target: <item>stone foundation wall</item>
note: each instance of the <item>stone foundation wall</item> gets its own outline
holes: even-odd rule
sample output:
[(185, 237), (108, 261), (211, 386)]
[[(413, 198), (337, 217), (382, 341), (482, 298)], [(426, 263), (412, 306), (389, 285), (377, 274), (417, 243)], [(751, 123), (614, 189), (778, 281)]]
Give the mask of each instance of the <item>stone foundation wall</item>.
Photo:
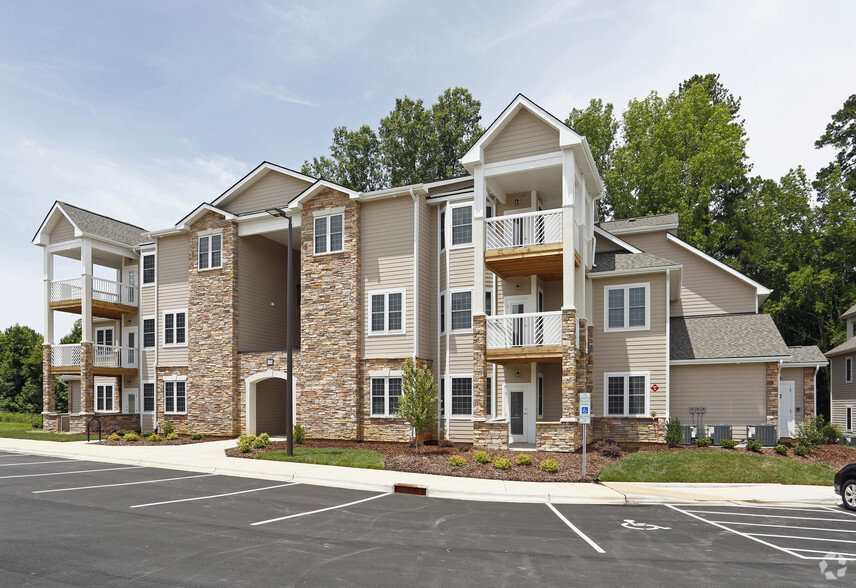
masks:
[(508, 421), (475, 421), (473, 424), (473, 446), (478, 449), (497, 450), (507, 449), (509, 444), (509, 425)]
[[(578, 423), (573, 423), (549, 421), (536, 421), (536, 450), (541, 451), (564, 452), (574, 452), (582, 446), (582, 425)], [(587, 436), (591, 440), (591, 427), (589, 427)]]
[(640, 418), (593, 418), (590, 429), (595, 439), (608, 439), (623, 443), (652, 443), (661, 444), (665, 443), (665, 430), (666, 418), (660, 418), (644, 417)]
[(43, 419), (43, 430), (46, 432), (55, 433), (60, 432), (60, 419), (61, 415), (57, 413), (53, 412), (49, 412), (43, 411), (42, 415)]

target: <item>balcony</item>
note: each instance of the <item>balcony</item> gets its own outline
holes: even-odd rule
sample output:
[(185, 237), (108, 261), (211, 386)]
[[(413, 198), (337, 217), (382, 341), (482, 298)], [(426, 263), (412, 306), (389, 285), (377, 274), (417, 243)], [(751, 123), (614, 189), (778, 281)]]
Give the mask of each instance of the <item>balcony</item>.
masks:
[(488, 268), (502, 278), (525, 275), (538, 275), (547, 280), (562, 278), (563, 264), (563, 240), (562, 221), (563, 213), (561, 209), (507, 215), (486, 219), (486, 240), (485, 263)]
[[(93, 277), (92, 282), (92, 316), (116, 319), (121, 319), (123, 314), (136, 313), (138, 305), (138, 296), (136, 286), (119, 282)], [(50, 309), (78, 314), (82, 314), (83, 277), (62, 280), (52, 281), (50, 287)]]
[(562, 311), (493, 316), (486, 317), (486, 360), (495, 363), (523, 362), (562, 363)]
[[(93, 345), (93, 376), (109, 376), (132, 375), (136, 373), (138, 364), (138, 349), (127, 347), (99, 345)], [(65, 374), (79, 374), (81, 367), (81, 344), (62, 344), (51, 346), (51, 372), (56, 375)]]

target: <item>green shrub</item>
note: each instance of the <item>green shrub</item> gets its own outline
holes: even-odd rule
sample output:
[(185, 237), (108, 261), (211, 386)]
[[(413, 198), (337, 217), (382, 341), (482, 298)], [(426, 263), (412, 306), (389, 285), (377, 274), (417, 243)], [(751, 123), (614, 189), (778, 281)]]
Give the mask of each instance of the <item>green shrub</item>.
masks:
[(820, 430), (820, 436), (822, 444), (837, 444), (844, 434), (841, 427), (830, 422), (824, 424)]
[(736, 448), (738, 442), (730, 439), (723, 439), (721, 442), (721, 446), (724, 448), (728, 449), (732, 449)]
[(31, 428), (36, 429), (44, 428), (43, 427), (43, 420), (41, 419), (34, 419), (31, 423)]
[(252, 447), (256, 449), (260, 449), (265, 448), (267, 444), (265, 443), (263, 438), (260, 436), (253, 441), (252, 446)]
[(540, 470), (549, 473), (554, 473), (558, 472), (558, 466), (555, 460), (551, 459), (547, 459), (540, 463)]
[(531, 465), (532, 461), (531, 457), (527, 454), (519, 454), (515, 461), (516, 465)]
[(465, 466), (467, 464), (467, 460), (463, 457), (459, 455), (453, 455), (450, 460), (450, 465), (457, 467)]
[(712, 442), (713, 441), (709, 438), (697, 438), (695, 443), (697, 447), (707, 447), (711, 446)]
[(493, 466), (498, 469), (503, 470), (507, 470), (511, 468), (512, 464), (510, 460), (506, 458), (498, 457), (493, 460)]
[(239, 440), (237, 446), (239, 451), (243, 453), (247, 453), (252, 451), (253, 445), (251, 441), (247, 437), (243, 436)]
[(129, 433), (124, 436), (124, 440), (130, 442), (135, 442), (140, 440), (140, 437), (135, 433)]
[(118, 433), (112, 433), (108, 438), (108, 440), (112, 441), (116, 441), (121, 440), (122, 437), (117, 434)]
[(169, 421), (165, 421), (163, 425), (163, 433), (168, 439), (170, 434), (175, 432), (175, 426)]
[(152, 431), (143, 431), (140, 435), (141, 437), (146, 438), (147, 438), (154, 434)]
[(0, 422), (24, 423), (32, 425), (35, 421), (42, 422), (43, 418), (41, 414), (33, 413), (2, 412), (0, 415)]
[(753, 439), (748, 441), (745, 448), (749, 451), (757, 452), (761, 452), (762, 448), (762, 445), (760, 441), (756, 439)]
[(148, 437), (148, 441), (155, 442), (160, 442), (164, 439), (161, 435), (157, 434), (153, 434)]
[(666, 442), (669, 447), (676, 447), (681, 441), (683, 434), (680, 420), (676, 416), (667, 422), (665, 437)]
[(170, 432), (172, 433), (167, 434), (165, 438), (168, 440), (177, 440), (179, 436), (178, 435), (178, 434), (174, 432)]
[(199, 433), (194, 433), (190, 435), (190, 439), (193, 440), (200, 440), (204, 438), (203, 434)]
[(814, 418), (808, 417), (804, 423), (798, 425), (796, 439), (797, 445), (803, 445), (810, 449), (814, 448), (822, 444), (835, 444), (843, 434), (840, 427), (826, 421), (821, 415)]
[(598, 443), (597, 448), (603, 457), (617, 458), (621, 457), (622, 451), (618, 443), (612, 440), (603, 440)]
[(295, 425), (293, 428), (293, 439), (294, 443), (301, 444), (305, 443), (306, 431), (302, 425)]
[(258, 436), (257, 441), (259, 441), (263, 443), (262, 447), (269, 445), (271, 442), (269, 435), (265, 432), (264, 432)]
[(801, 444), (797, 444), (794, 448), (794, 453), (801, 457), (806, 457), (810, 453), (810, 449), (807, 445)]
[(474, 454), (473, 457), (473, 461), (477, 463), (489, 463), (491, 460), (486, 452), (481, 451)]
[(782, 444), (777, 444), (774, 449), (777, 454), (782, 455), (787, 455), (788, 453), (788, 447)]
[(122, 437), (130, 433), (135, 433), (135, 431), (129, 430), (120, 429), (115, 432), (115, 433)]

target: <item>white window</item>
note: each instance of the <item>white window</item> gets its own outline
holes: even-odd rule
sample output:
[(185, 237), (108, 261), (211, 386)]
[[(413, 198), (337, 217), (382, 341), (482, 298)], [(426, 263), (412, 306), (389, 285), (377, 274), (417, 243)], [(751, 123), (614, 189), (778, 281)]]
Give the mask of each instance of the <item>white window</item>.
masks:
[(148, 413), (155, 412), (155, 383), (150, 381), (151, 382), (143, 382), (143, 396), (142, 411)]
[(164, 312), (163, 316), (164, 346), (187, 346), (187, 313), (184, 309), (180, 311), (172, 311)]
[(198, 250), (198, 270), (214, 269), (222, 267), (222, 234), (213, 234), (199, 237)]
[(371, 377), (371, 416), (393, 416), (398, 409), (399, 404), (399, 400), (402, 394), (402, 381), (401, 377)]
[(452, 231), (452, 246), (464, 246), (472, 244), (472, 205), (458, 205), (451, 207), (452, 219), (451, 227)]
[(450, 292), (451, 300), (451, 331), (464, 331), (472, 329), (472, 292), (468, 290), (466, 291)]
[(852, 431), (852, 406), (847, 406), (845, 410), (845, 431)]
[(632, 372), (628, 373), (604, 373), (604, 415), (609, 416), (645, 416), (648, 411), (648, 386), (649, 372)]
[(543, 375), (539, 374), (537, 382), (537, 418), (543, 418), (544, 414), (544, 379)]
[(451, 412), (452, 416), (472, 416), (472, 377), (452, 377), (451, 382)]
[(637, 284), (614, 286), (605, 286), (604, 291), (604, 331), (650, 330), (650, 283)]
[(852, 358), (848, 356), (845, 360), (845, 383), (852, 383)]
[(186, 413), (186, 380), (176, 380), (174, 381), (164, 381), (164, 412), (168, 414), (181, 414)]
[(405, 289), (385, 292), (370, 292), (369, 297), (369, 308), (370, 334), (374, 335), (385, 334), (405, 334), (405, 312), (404, 308), (405, 296)]
[(99, 385), (96, 386), (96, 411), (101, 412), (114, 412), (113, 385)]
[(143, 348), (154, 348), (156, 344), (155, 319), (154, 317), (145, 317), (143, 320)]
[(142, 255), (142, 285), (150, 285), (155, 283), (156, 279), (155, 253), (146, 253)]
[(314, 218), (314, 254), (323, 254), (343, 251), (344, 214), (340, 213), (324, 216), (318, 216)]

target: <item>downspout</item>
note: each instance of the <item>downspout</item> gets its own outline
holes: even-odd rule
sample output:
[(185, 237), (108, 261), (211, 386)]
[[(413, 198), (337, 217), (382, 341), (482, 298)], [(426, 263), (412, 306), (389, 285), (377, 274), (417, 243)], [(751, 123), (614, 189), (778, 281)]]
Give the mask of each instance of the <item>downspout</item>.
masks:
[[(159, 288), (160, 284), (157, 275), (160, 266), (159, 251), (159, 240), (155, 237), (155, 286), (154, 290), (155, 302), (155, 336), (154, 381), (154, 407), (153, 428), (154, 432), (158, 430), (157, 394), (158, 388), (159, 353), (160, 341), (158, 325), (159, 325)], [(142, 277), (140, 281), (142, 284)]]
[(666, 421), (668, 422), (670, 415), (670, 374), (671, 370), (670, 361), (670, 284), (671, 279), (670, 269), (666, 268), (666, 273), (666, 357)]
[(445, 220), (443, 228), (448, 240), (445, 244), (445, 285), (444, 314), (446, 319), (444, 324), (445, 332), (445, 339), (444, 390), (445, 414), (446, 422), (445, 426), (446, 432), (446, 438), (450, 440), (451, 409), (451, 380), (447, 377), (449, 368), (450, 358), (450, 347), (451, 315), (450, 310), (451, 306), (450, 277), (450, 261), (451, 235), (446, 229), (451, 224), (450, 211), (448, 204), (445, 205)]
[(419, 250), (420, 238), (420, 199), (416, 195), (410, 186), (409, 191), (414, 203), (414, 219), (413, 242), (413, 338), (413, 361), (417, 361), (419, 349), (419, 320), (420, 316), (419, 311), (419, 274), (420, 270), (419, 259), (420, 254)]

